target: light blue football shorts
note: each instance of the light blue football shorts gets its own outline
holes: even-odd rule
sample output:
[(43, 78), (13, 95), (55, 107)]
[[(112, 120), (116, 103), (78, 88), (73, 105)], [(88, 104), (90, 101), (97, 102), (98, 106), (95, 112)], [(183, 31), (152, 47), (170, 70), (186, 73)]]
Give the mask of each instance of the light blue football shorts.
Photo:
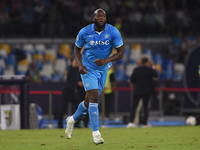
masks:
[(82, 81), (84, 86), (85, 90), (86, 91), (94, 89), (98, 89), (99, 91), (99, 96), (102, 91), (105, 85), (105, 81), (106, 83), (108, 69), (101, 71), (102, 70), (88, 69), (87, 68), (88, 72), (87, 74), (81, 74)]

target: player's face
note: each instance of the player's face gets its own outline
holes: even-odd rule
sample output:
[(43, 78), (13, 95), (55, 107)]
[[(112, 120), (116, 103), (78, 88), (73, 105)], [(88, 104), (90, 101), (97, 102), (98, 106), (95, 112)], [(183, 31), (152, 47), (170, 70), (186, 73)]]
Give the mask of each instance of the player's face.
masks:
[(106, 14), (101, 10), (99, 10), (96, 15), (95, 15), (93, 19), (95, 23), (95, 25), (97, 25), (99, 27), (104, 27), (105, 26), (106, 18)]

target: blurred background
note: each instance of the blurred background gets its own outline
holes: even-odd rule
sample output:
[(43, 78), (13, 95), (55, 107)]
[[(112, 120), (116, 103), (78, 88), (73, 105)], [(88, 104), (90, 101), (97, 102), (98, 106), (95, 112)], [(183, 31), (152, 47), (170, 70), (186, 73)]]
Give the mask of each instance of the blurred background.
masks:
[(106, 11), (107, 15), (108, 23), (115, 26), (123, 33), (124, 37), (171, 37), (175, 36), (179, 33), (183, 34), (180, 36), (197, 36), (199, 32), (200, 16), (199, 1), (195, 0), (191, 1), (187, 0), (103, 0), (101, 1), (87, 0), (18, 0), (1, 0), (0, 7), (0, 21), (1, 27), (0, 29), (1, 37), (17, 37), (15, 38), (24, 37), (63, 37), (72, 38), (76, 37), (78, 31), (83, 27), (91, 23), (94, 10), (100, 7)]
[[(0, 0), (0, 75), (27, 75), (27, 71), (31, 69), (37, 71), (39, 75), (37, 82), (30, 82), (28, 88), (29, 94), (28, 98), (30, 103), (37, 103), (42, 109), (44, 114), (48, 114), (49, 108), (47, 105), (48, 101), (48, 95), (34, 94), (29, 91), (47, 91), (52, 90), (61, 91), (67, 77), (68, 69), (73, 51), (75, 39), (80, 29), (91, 23), (94, 11), (98, 8), (103, 8), (107, 14), (107, 22), (117, 28), (121, 33), (124, 40), (125, 53), (122, 59), (113, 63), (118, 88), (116, 91), (115, 102), (112, 108), (112, 112), (115, 117), (122, 116), (126, 123), (126, 116), (129, 116), (129, 107), (132, 102), (132, 93), (129, 88), (129, 80), (138, 59), (144, 56), (148, 57), (153, 63), (159, 75), (160, 80), (155, 83), (155, 96), (151, 101), (150, 114), (159, 116), (168, 115), (176, 115), (184, 117), (189, 114), (196, 115), (200, 113), (199, 81), (200, 77), (198, 73), (200, 62), (199, 46), (200, 40), (200, 0), (103, 0), (99, 1), (91, 0)], [(1, 88), (2, 103), (9, 104), (15, 103), (13, 96), (2, 92), (4, 87), (9, 85), (1, 84)], [(55, 119), (61, 103), (61, 95), (53, 94), (53, 112)], [(73, 108), (69, 107), (68, 114), (73, 112)], [(121, 89), (119, 87), (127, 87), (127, 90)], [(14, 93), (19, 100), (20, 102), (20, 96)]]

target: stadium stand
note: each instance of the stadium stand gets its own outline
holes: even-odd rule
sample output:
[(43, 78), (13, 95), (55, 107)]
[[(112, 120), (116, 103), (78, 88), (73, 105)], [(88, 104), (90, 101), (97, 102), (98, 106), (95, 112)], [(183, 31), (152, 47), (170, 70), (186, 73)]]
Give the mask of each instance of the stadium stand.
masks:
[(15, 71), (13, 67), (10, 67), (4, 70), (4, 74), (2, 75), (15, 75)]
[[(14, 49), (16, 45), (3, 44), (7, 49), (6, 51), (2, 49), (0, 51), (0, 71), (1, 75), (10, 75), (15, 74), (20, 75), (24, 75), (28, 69), (33, 60), (36, 60), (36, 66), (39, 71), (40, 69), (40, 74), (43, 81), (61, 81), (66, 79), (68, 66), (70, 62), (70, 58), (73, 54), (72, 45), (67, 43), (58, 44), (54, 44), (28, 43), (17, 46), (22, 48), (23, 51), (26, 56), (26, 59), (20, 60), (17, 62), (16, 57), (15, 59)], [(174, 80), (181, 80), (184, 70), (184, 66), (182, 63), (176, 62), (172, 59), (168, 58), (163, 58), (163, 54), (154, 52), (149, 48), (145, 48), (143, 49), (141, 44), (125, 44), (124, 55), (122, 59), (115, 62), (113, 64), (115, 68), (116, 80), (128, 80), (133, 70), (136, 66), (136, 60), (142, 57), (147, 57), (154, 62), (155, 66), (161, 80), (173, 79)], [(113, 49), (112, 55), (116, 53), (116, 49)]]
[(63, 55), (64, 56), (69, 59), (71, 56), (71, 54), (72, 50), (71, 45), (67, 44), (62, 44), (60, 47), (59, 54)]
[(11, 53), (11, 49), (9, 44), (1, 44), (0, 47), (0, 49), (6, 51), (7, 54), (10, 54)]

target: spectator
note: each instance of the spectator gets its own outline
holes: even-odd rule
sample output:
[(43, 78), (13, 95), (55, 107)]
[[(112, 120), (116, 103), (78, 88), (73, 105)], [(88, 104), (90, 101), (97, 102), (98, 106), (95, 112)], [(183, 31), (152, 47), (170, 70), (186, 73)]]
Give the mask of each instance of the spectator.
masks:
[(177, 25), (177, 19), (175, 7), (174, 5), (175, 5), (173, 1), (170, 1), (170, 7), (167, 12), (166, 17), (166, 18), (165, 22), (167, 23), (166, 29), (166, 33), (168, 33), (168, 35), (173, 36), (171, 35), (175, 34)]
[[(29, 9), (28, 12), (29, 16), (25, 18), (30, 18), (33, 27), (31, 29), (30, 23), (24, 25), (24, 21), (21, 19), (21, 26), (24, 30), (13, 29), (15, 25), (12, 25), (13, 19), (11, 25), (11, 32), (3, 30), (8, 36), (13, 35), (11, 34), (17, 35), (14, 30), (21, 32), (25, 32), (24, 36), (30, 35), (35, 36), (58, 36), (60, 37), (65, 36), (70, 37), (74, 37), (79, 29), (81, 24), (85, 25), (92, 22), (93, 12), (97, 7), (101, 7), (107, 10), (107, 15), (109, 18), (108, 22), (113, 25), (118, 17), (122, 20), (122, 30), (125, 36), (129, 37), (146, 36), (150, 35), (163, 36), (172, 36), (178, 31), (184, 32), (185, 35), (189, 30), (193, 29), (195, 33), (199, 33), (200, 31), (198, 27), (200, 25), (199, 18), (199, 5), (191, 9), (191, 7), (187, 5), (174, 5), (179, 3), (175, 1), (151, 0), (142, 0), (138, 1), (128, 0), (123, 1), (119, 0), (113, 0), (105, 1), (105, 0), (97, 2), (90, 0), (79, 1), (77, 0), (55, 0), (51, 1), (47, 0), (7, 0), (2, 2), (1, 1), (1, 6), (6, 5), (6, 12), (12, 8), (24, 16), (24, 11), (25, 7), (29, 7), (31, 11), (31, 17)], [(5, 27), (9, 28), (8, 24), (3, 26)], [(76, 17), (80, 18), (77, 22)], [(0, 35), (4, 36), (6, 35), (0, 34)], [(53, 19), (50, 21), (49, 18)], [(25, 13), (26, 17), (28, 15)], [(55, 15), (57, 13), (60, 15)], [(53, 23), (51, 21), (54, 20)]]
[(55, 4), (53, 5), (52, 5), (50, 10), (49, 11), (47, 15), (47, 23), (48, 35), (51, 36), (56, 35), (57, 32), (59, 34), (57, 35), (61, 35), (59, 36), (63, 35), (64, 31), (64, 26), (62, 22), (61, 21), (61, 15), (57, 9), (57, 5)]
[(83, 12), (84, 24), (87, 24), (92, 22), (93, 14), (93, 13), (95, 9), (95, 5), (92, 3), (93, 2), (88, 0), (86, 3), (86, 6), (83, 8)]
[(180, 30), (187, 31), (190, 29), (191, 23), (191, 18), (189, 13), (186, 7), (184, 7), (181, 11), (177, 11), (177, 17), (178, 23), (178, 27)]
[(102, 0), (98, 2), (98, 7), (102, 8), (103, 9), (108, 13), (110, 12), (110, 6), (109, 6), (107, 1), (106, 0)]
[(116, 27), (118, 29), (121, 34), (121, 35), (123, 39), (124, 35), (122, 29), (122, 22), (121, 18), (117, 18), (116, 21), (115, 25), (113, 26)]
[(12, 3), (12, 7), (15, 9), (19, 10), (22, 9), (23, 6), (21, 0), (14, 0)]
[[(20, 47), (19, 45), (16, 45), (14, 49), (14, 52), (15, 58), (17, 62), (21, 60), (26, 59), (26, 55)], [(33, 62), (33, 67), (35, 65)]]
[(0, 14), (0, 34), (3, 35), (7, 34), (9, 30), (10, 21), (10, 17), (8, 12), (6, 12), (6, 8), (4, 4), (1, 5)]
[(35, 11), (36, 15), (42, 13), (45, 7), (44, 6), (41, 1), (38, 1), (35, 7)]
[(37, 30), (35, 31), (39, 31), (38, 35), (43, 36), (45, 36), (47, 33), (47, 18), (48, 16), (47, 11), (44, 7), (41, 12), (37, 12), (36, 15), (36, 22), (37, 22), (36, 26)]
[(180, 55), (180, 46), (182, 42), (183, 38), (182, 33), (180, 30), (177, 35), (178, 36), (176, 36), (172, 38), (173, 48), (173, 53), (172, 51), (173, 55), (173, 58), (176, 63), (179, 59)]
[(159, 34), (165, 33), (165, 27), (166, 25), (165, 20), (165, 16), (166, 14), (163, 2), (159, 2), (158, 4), (156, 16), (156, 21), (158, 24)]
[(81, 6), (80, 2), (77, 2), (76, 5), (76, 7), (73, 7), (71, 11), (71, 15), (69, 17), (68, 15), (68, 20), (69, 20), (66, 25), (68, 26), (69, 34), (67, 35), (73, 35), (77, 34), (79, 30), (82, 26), (82, 21), (76, 18), (81, 18), (83, 17), (82, 12)]
[(37, 23), (35, 25), (36, 31), (38, 35), (44, 36), (46, 34), (47, 22), (47, 13), (45, 7), (41, 1), (38, 1), (36, 4), (35, 9), (34, 7), (35, 13), (35, 19)]
[(180, 55), (179, 62), (184, 63), (186, 57), (188, 52), (188, 48), (189, 49), (191, 45), (188, 41), (188, 37), (186, 36), (184, 36), (183, 40), (180, 45)]
[(122, 3), (120, 6), (118, 11), (117, 12), (118, 15), (122, 21), (121, 24), (122, 22), (122, 29), (121, 29), (124, 35), (129, 36), (130, 36), (129, 27), (130, 29), (130, 22), (128, 17), (129, 11), (129, 7), (127, 7), (125, 3)]
[(31, 34), (32, 32), (33, 34), (34, 19), (33, 15), (34, 15), (32, 10), (31, 9), (29, 5), (26, 5), (23, 10), (21, 14), (21, 18), (23, 30), (26, 36), (30, 36)]
[(172, 43), (173, 43), (175, 47), (179, 48), (181, 43), (183, 39), (182, 33), (180, 30), (177, 35), (178, 36), (173, 37), (172, 39)]
[(135, 34), (139, 34), (143, 33), (144, 28), (143, 23), (143, 16), (141, 12), (139, 11), (137, 6), (135, 6), (129, 14), (129, 19), (131, 23), (131, 27), (130, 30), (132, 35)]
[(153, 8), (149, 8), (147, 12), (144, 17), (144, 22), (146, 26), (145, 25), (146, 32), (147, 34), (151, 34), (152, 35), (154, 33), (156, 33), (156, 26), (157, 28), (156, 22), (157, 24), (156, 20), (156, 16), (154, 11)]
[(40, 84), (42, 82), (39, 74), (39, 71), (36, 66), (37, 64), (36, 60), (34, 59), (31, 66), (28, 70), (26, 74), (27, 78), (31, 81), (36, 82), (34, 83)]
[(193, 35), (191, 30), (189, 30), (187, 34), (188, 40), (188, 41), (191, 45), (195, 44), (195, 42), (196, 40), (194, 35)]
[(22, 31), (21, 24), (21, 15), (19, 11), (19, 10), (14, 7), (12, 7), (9, 13), (10, 14), (11, 24), (11, 32), (17, 36), (19, 34), (21, 34), (21, 29)]

